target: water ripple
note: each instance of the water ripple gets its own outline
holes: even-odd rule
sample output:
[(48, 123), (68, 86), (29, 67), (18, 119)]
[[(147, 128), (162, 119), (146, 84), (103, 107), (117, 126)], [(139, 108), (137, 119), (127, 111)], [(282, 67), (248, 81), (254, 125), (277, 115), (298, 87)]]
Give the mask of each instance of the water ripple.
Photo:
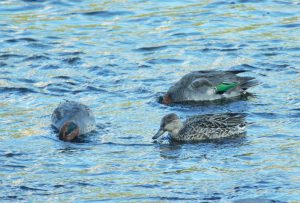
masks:
[(142, 47), (134, 50), (144, 52), (150, 52), (160, 50), (166, 49), (168, 47), (166, 46), (155, 46), (153, 47)]
[(32, 38), (22, 37), (24, 38), (11, 39), (5, 40), (6, 42), (10, 43), (23, 42), (21, 41), (30, 42), (37, 42), (37, 40)]
[(100, 11), (90, 11), (86, 12), (72, 13), (70, 14), (80, 14), (88, 16), (93, 16), (107, 18), (117, 16), (127, 15), (131, 15), (135, 13), (127, 11), (107, 11), (104, 10)]
[(13, 54), (7, 54), (9, 53), (0, 55), (0, 59), (4, 59), (17, 58), (25, 57), (25, 55)]
[(23, 94), (36, 93), (36, 91), (30, 88), (20, 87), (0, 87), (0, 90), (1, 94), (14, 93), (19, 93)]

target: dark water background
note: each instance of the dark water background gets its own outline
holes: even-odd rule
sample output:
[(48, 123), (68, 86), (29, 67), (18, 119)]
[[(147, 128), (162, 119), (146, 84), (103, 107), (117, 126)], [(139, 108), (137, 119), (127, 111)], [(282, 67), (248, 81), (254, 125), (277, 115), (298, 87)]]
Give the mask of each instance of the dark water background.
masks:
[[(1, 0), (0, 5), (0, 194), (1, 202), (43, 202), (99, 201), (110, 202), (226, 202), (247, 198), (264, 198), (286, 201), (300, 201), (300, 139), (299, 135), (300, 113), (300, 0), (234, 0), (230, 1), (212, 0), (169, 0), (165, 1), (123, 0), (86, 1), (80, 0)], [(247, 101), (241, 101), (219, 106), (192, 107), (182, 106), (165, 106), (157, 103), (156, 98), (183, 75), (191, 71), (206, 69), (233, 70), (237, 69), (248, 70), (244, 75), (255, 76), (262, 84), (250, 90), (257, 96)], [(220, 143), (205, 143), (176, 145), (153, 143), (151, 138), (158, 128), (161, 116), (174, 111), (184, 119), (189, 115), (229, 111), (248, 113), (247, 120), (255, 123), (247, 129), (247, 137)], [(50, 126), (50, 114), (62, 99), (78, 100), (91, 107), (97, 118), (98, 130), (77, 143), (60, 142)]]

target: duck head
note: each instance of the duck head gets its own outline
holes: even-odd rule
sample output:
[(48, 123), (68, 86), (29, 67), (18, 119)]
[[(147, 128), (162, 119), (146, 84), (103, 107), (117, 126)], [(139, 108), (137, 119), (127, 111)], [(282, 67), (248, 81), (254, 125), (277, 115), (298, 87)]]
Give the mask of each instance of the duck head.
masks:
[(78, 125), (72, 121), (67, 121), (69, 122), (65, 122), (63, 126), (61, 128), (59, 132), (59, 139), (63, 140), (64, 141), (70, 141), (79, 136), (80, 133)]
[(176, 114), (172, 113), (163, 117), (161, 121), (160, 128), (156, 134), (152, 137), (152, 139), (156, 139), (158, 138), (166, 132), (169, 132), (172, 138), (177, 136), (179, 131), (182, 127), (183, 125), (180, 119)]

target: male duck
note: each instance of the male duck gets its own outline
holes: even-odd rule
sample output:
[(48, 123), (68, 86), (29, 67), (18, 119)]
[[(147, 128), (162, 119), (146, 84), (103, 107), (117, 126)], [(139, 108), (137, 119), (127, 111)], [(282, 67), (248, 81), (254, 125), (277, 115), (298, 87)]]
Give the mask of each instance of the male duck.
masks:
[(237, 99), (244, 95), (245, 95), (247, 89), (258, 84), (254, 77), (243, 77), (236, 75), (245, 71), (223, 71), (209, 70), (207, 71), (195, 71), (185, 75), (169, 89), (165, 95), (163, 96), (162, 103), (167, 104), (175, 103), (192, 102), (209, 102), (226, 100), (233, 99)]
[(185, 142), (190, 142), (206, 140), (210, 140), (240, 135), (244, 132), (246, 124), (245, 119), (245, 114), (232, 113), (216, 114), (210, 114), (195, 116), (188, 119), (183, 123), (181, 121), (179, 117), (176, 114), (172, 113), (163, 117), (161, 123), (159, 131), (153, 136), (153, 139), (157, 139), (159, 137), (167, 131), (172, 139), (176, 141)]
[(93, 114), (91, 110), (85, 105), (77, 102), (71, 101), (67, 101), (62, 103), (54, 110), (54, 111), (51, 117), (52, 124), (59, 132), (59, 137), (61, 140), (68, 141), (72, 140), (80, 135), (88, 133), (94, 130), (95, 130), (96, 126), (95, 119)]

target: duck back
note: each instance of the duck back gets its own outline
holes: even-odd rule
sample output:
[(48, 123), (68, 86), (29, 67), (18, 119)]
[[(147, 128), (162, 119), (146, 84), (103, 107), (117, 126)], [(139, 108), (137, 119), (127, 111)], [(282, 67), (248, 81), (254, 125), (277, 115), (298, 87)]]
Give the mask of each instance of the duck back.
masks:
[(204, 115), (194, 116), (186, 120), (184, 124), (182, 129), (179, 131), (178, 135), (175, 139), (182, 141), (193, 141), (210, 140), (228, 137), (240, 135), (242, 133), (243, 133), (246, 125), (245, 118), (245, 114), (231, 113), (227, 113), (225, 114), (208, 114)]

